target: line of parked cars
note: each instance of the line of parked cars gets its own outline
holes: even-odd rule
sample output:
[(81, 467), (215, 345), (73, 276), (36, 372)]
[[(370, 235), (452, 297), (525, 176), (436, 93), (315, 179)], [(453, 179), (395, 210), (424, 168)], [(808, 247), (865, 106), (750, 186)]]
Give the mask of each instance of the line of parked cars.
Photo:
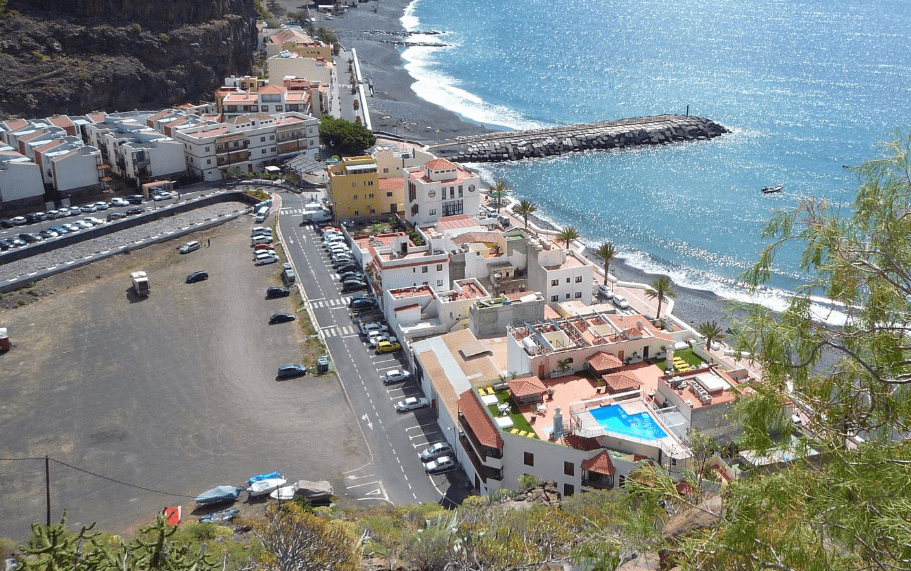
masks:
[(322, 243), (329, 256), (331, 265), (338, 274), (342, 293), (364, 290), (368, 288), (366, 279), (347, 244), (344, 236), (339, 230), (332, 228), (325, 228), (322, 232)]
[(251, 246), (253, 249), (253, 260), (256, 266), (266, 265), (279, 262), (279, 258), (275, 252), (274, 247), (274, 236), (271, 228), (259, 226), (254, 228), (251, 232)]

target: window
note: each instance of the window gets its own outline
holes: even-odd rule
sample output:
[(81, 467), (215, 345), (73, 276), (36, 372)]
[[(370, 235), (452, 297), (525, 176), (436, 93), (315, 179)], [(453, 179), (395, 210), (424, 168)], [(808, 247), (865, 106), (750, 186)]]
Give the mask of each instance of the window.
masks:
[(371, 208), (371, 214), (375, 214), (376, 212), (377, 211), (373, 208)]
[(367, 198), (371, 199), (374, 198), (374, 193), (369, 193), (367, 196)]
[[(283, 107), (281, 105), (277, 105), (275, 106), (276, 112), (281, 112), (283, 111)], [(274, 139), (274, 136), (270, 137)]]
[(265, 155), (267, 152), (267, 150), (266, 149), (262, 149), (261, 154)]
[(443, 265), (441, 264), (437, 264), (436, 270), (438, 271), (442, 271), (443, 269)]
[(359, 216), (359, 211), (357, 210), (355, 210), (353, 214), (355, 216)]
[(570, 476), (574, 476), (574, 463), (565, 461), (564, 464), (564, 475)]
[(580, 299), (582, 296), (582, 292), (576, 292), (574, 296), (576, 299)]
[(463, 214), (463, 201), (460, 200), (458, 201), (443, 203), (443, 207), (442, 216), (451, 216)]
[(575, 279), (575, 283), (582, 283), (583, 278), (581, 277), (583, 276), (577, 276)]
[(566, 293), (565, 295), (565, 299), (570, 299), (570, 293)]
[(206, 146), (205, 149), (206, 152), (209, 152), (210, 151), (210, 147), (208, 146)]
[(551, 281), (551, 286), (558, 286), (559, 282), (557, 279), (555, 279)]
[(261, 138), (261, 142), (265, 142), (266, 140), (265, 136), (262, 136)]
[(429, 269), (427, 266), (423, 266), (422, 269), (422, 273), (428, 273)]
[(387, 192), (386, 196), (388, 197), (392, 197), (393, 195), (393, 193), (391, 192)]
[(443, 280), (439, 279), (441, 280), (437, 280), (437, 287), (442, 287), (443, 283)]
[(352, 181), (352, 188), (356, 188), (358, 186), (357, 181)]
[(574, 486), (570, 484), (564, 484), (564, 489), (563, 496), (566, 497), (574, 495)]
[(528, 466), (534, 466), (534, 454), (529, 452), (524, 452), (524, 464)]
[(462, 186), (459, 186), (458, 191), (458, 197), (461, 198), (463, 197), (463, 191)]
[[(274, 140), (275, 140), (275, 135), (270, 135), (269, 141)], [(281, 111), (281, 106), (278, 106), (277, 110)]]
[(272, 147), (271, 146), (270, 151), (274, 153), (276, 151), (276, 147)]
[(358, 195), (353, 195), (352, 198), (352, 200), (358, 200)]
[(430, 209), (429, 214), (431, 216), (436, 216), (436, 209)]
[(383, 169), (383, 173), (386, 174), (389, 172), (389, 168), (387, 167)]
[(671, 457), (671, 464), (672, 466), (676, 466), (677, 462), (676, 458)]
[(372, 180), (368, 180), (367, 182), (367, 186), (374, 186), (374, 181)]
[(558, 295), (555, 295), (551, 296), (551, 302), (557, 302), (558, 300)]
[(571, 282), (569, 281), (571, 281), (569, 277), (567, 277), (566, 280), (565, 280), (567, 284)]
[(211, 159), (207, 159), (207, 163), (205, 164), (210, 165), (211, 163)]

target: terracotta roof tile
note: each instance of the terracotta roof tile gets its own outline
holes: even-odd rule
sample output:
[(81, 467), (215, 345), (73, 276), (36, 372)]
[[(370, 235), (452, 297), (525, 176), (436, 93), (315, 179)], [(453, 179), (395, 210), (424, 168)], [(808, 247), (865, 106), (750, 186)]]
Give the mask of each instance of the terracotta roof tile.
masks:
[(603, 375), (602, 378), (606, 383), (611, 392), (618, 392), (626, 390), (635, 389), (641, 387), (641, 381), (631, 376), (624, 373), (614, 373), (616, 374)]
[(615, 474), (615, 468), (609, 454), (603, 450), (591, 458), (582, 462), (581, 463), (581, 468), (590, 472), (594, 472), (600, 474), (612, 476)]
[(542, 381), (536, 376), (531, 376), (520, 379), (512, 380), (507, 383), (512, 394), (517, 397), (535, 394), (541, 394), (547, 390)]
[(611, 354), (602, 351), (595, 354), (586, 359), (586, 361), (591, 369), (595, 371), (600, 372), (618, 368), (623, 366), (623, 362), (617, 357)]
[(502, 449), (503, 445), (503, 440), (501, 435), (493, 420), (482, 404), (478, 399), (473, 390), (468, 390), (461, 394), (457, 402), (460, 412), (470, 427), (481, 444), (491, 448)]
[(456, 169), (456, 165), (449, 161), (445, 159), (438, 158), (427, 162), (425, 165), (428, 169), (433, 170), (443, 170)]

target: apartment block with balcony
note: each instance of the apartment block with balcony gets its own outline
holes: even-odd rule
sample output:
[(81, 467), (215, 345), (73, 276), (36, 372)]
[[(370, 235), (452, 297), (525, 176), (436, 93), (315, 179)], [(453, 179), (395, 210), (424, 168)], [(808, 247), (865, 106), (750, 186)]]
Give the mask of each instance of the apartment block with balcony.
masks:
[(370, 156), (345, 157), (335, 165), (329, 167), (328, 172), (330, 197), (335, 215), (339, 219), (367, 220), (377, 217), (387, 217), (396, 211), (383, 211), (385, 201), (380, 190), (378, 169), (376, 159)]
[(565, 249), (554, 244), (546, 239), (542, 238), (530, 242), (528, 253), (528, 289), (542, 293), (548, 303), (553, 304), (565, 301), (575, 300), (585, 305), (592, 304), (594, 267), (588, 259), (571, 249)]
[(466, 214), (474, 216), (479, 212), (480, 202), (480, 180), (479, 176), (445, 159), (435, 159), (425, 163), (419, 167), (408, 168), (403, 175), (405, 179), (406, 202), (405, 207), (407, 221), (417, 226), (434, 223), (441, 218)]

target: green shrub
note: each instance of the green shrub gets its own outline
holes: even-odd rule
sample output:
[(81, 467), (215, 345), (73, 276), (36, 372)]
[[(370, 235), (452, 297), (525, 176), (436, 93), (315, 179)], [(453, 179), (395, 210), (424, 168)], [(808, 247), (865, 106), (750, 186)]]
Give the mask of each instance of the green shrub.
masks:
[(537, 487), (541, 484), (541, 480), (535, 476), (529, 474), (525, 474), (518, 479), (519, 488), (526, 491)]
[(142, 32), (142, 28), (140, 24), (138, 23), (134, 23), (133, 22), (132, 27), (136, 33), (140, 33)]
[(44, 54), (39, 51), (36, 50), (32, 52), (33, 57), (34, 57), (40, 61), (44, 61), (46, 58), (45, 54)]
[(169, 43), (170, 39), (168, 35), (164, 33), (160, 33), (158, 37), (161, 43)]

